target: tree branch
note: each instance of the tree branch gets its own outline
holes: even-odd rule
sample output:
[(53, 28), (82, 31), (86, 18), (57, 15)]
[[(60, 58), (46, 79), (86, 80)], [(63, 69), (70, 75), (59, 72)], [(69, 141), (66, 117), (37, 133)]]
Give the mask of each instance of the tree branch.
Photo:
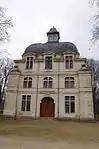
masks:
[(12, 18), (8, 17), (7, 16), (4, 8), (0, 7), (0, 40), (1, 42), (5, 41), (9, 41), (10, 37), (10, 33), (8, 31), (9, 28), (13, 28), (14, 24), (12, 20)]

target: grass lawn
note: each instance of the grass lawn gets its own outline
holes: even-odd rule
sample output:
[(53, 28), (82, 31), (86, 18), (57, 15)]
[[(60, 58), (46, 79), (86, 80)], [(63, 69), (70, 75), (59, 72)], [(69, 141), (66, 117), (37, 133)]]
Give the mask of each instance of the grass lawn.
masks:
[(65, 122), (49, 120), (42, 120), (24, 121), (6, 120), (0, 120), (0, 135), (12, 135), (21, 136), (32, 137), (44, 139), (48, 139), (52, 141), (56, 141), (60, 140), (67, 141), (73, 141), (86, 142), (90, 141), (99, 142), (99, 124), (91, 123), (83, 123), (69, 122)]

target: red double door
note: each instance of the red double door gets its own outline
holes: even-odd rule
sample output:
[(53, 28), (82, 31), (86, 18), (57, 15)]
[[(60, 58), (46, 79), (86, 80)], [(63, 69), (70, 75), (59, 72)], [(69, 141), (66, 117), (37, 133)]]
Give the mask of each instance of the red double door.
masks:
[(46, 97), (48, 98), (44, 98), (40, 104), (40, 117), (54, 117), (54, 111), (55, 107), (54, 100), (50, 98)]

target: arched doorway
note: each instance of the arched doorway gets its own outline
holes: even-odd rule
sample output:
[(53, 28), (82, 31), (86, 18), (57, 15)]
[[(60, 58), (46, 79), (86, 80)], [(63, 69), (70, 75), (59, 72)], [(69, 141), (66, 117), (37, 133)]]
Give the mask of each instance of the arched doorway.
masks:
[(40, 117), (54, 117), (55, 104), (53, 99), (49, 97), (46, 97), (42, 99), (40, 105)]

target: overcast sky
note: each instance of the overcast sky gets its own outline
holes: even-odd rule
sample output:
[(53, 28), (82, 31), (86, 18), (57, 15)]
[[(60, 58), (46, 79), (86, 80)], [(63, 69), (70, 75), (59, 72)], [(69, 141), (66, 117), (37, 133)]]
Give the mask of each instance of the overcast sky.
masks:
[(60, 41), (66, 41), (73, 42), (77, 47), (82, 57), (91, 57), (99, 59), (98, 48), (91, 51), (87, 50), (89, 49), (89, 41), (90, 27), (89, 20), (91, 19), (92, 13), (92, 8), (90, 8), (90, 6), (88, 2), (90, 0), (0, 0), (0, 4), (6, 9), (8, 15), (12, 17), (15, 22), (15, 26), (11, 33), (11, 39), (10, 43), (0, 46), (7, 49), (13, 59), (17, 59), (21, 58), (21, 56), (26, 48), (28, 46), (31, 44), (41, 42), (46, 42), (47, 40), (46, 32), (48, 32), (51, 27), (55, 26), (60, 33)]

